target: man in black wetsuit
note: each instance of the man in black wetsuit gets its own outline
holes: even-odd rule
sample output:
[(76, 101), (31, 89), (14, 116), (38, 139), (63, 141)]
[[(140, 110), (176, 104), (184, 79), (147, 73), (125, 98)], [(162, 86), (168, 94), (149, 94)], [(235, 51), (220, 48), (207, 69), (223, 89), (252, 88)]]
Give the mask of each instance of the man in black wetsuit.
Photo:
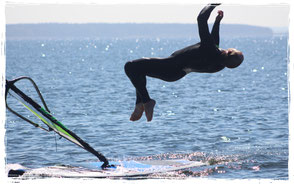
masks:
[(241, 64), (244, 58), (242, 52), (232, 48), (225, 50), (218, 48), (219, 42), (219, 30), (220, 22), (223, 17), (223, 11), (219, 11), (210, 34), (207, 21), (212, 11), (218, 4), (210, 4), (203, 8), (197, 18), (198, 24), (199, 34), (201, 42), (187, 47), (177, 51), (167, 58), (144, 58), (127, 62), (125, 65), (125, 71), (127, 75), (136, 89), (136, 104), (135, 109), (130, 118), (131, 121), (135, 121), (140, 119), (144, 111), (148, 122), (151, 121), (153, 116), (153, 111), (156, 101), (151, 99), (146, 88), (146, 76), (162, 79), (162, 80), (172, 82), (180, 79), (190, 72), (211, 73), (217, 72), (225, 68), (236, 68)]

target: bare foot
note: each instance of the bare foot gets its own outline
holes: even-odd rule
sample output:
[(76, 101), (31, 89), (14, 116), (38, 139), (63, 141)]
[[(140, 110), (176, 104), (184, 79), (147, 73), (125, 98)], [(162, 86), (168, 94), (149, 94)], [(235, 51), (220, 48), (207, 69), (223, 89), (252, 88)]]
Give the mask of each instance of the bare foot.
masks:
[(136, 121), (140, 119), (141, 118), (144, 111), (144, 108), (143, 103), (140, 103), (136, 104), (134, 111), (131, 116), (130, 119), (132, 121)]
[(147, 120), (147, 121), (151, 121), (153, 117), (153, 113), (154, 107), (156, 103), (156, 101), (152, 99), (150, 101), (144, 104), (145, 113)]

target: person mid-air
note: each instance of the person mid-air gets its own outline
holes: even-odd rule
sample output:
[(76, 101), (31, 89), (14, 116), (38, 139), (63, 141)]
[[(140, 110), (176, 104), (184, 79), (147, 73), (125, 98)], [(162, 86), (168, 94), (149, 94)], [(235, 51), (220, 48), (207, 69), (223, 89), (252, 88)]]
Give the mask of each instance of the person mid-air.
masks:
[(170, 56), (165, 58), (143, 58), (127, 62), (124, 67), (126, 75), (128, 76), (133, 85), (136, 89), (136, 103), (134, 111), (129, 119), (132, 121), (140, 120), (144, 111), (148, 122), (151, 121), (153, 117), (153, 112), (156, 102), (155, 100), (151, 99), (146, 88), (146, 76), (156, 78), (170, 82), (176, 81), (180, 79), (190, 72), (209, 73), (214, 73), (220, 71), (226, 67), (229, 68), (236, 68), (241, 64), (244, 58), (242, 52), (232, 48), (226, 49), (226, 50), (219, 48), (219, 32), (220, 22), (223, 17), (223, 11), (219, 10), (210, 34), (207, 22), (210, 15), (214, 8), (220, 4), (209, 4), (203, 8), (197, 18), (200, 42), (177, 51)]

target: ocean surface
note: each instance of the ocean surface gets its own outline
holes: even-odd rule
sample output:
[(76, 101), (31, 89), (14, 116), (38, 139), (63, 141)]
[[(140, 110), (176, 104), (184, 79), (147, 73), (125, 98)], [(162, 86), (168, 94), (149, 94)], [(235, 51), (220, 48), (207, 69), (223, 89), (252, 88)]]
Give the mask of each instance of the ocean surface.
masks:
[[(8, 80), (21, 76), (28, 76), (35, 80), (54, 116), (71, 130), (111, 160), (146, 159), (170, 159), (177, 158), (201, 161), (208, 161), (211, 165), (193, 169), (183, 174), (187, 177), (198, 177), (234, 179), (275, 179), (284, 180), (288, 179), (288, 77), (287, 70), (288, 56), (287, 52), (288, 36), (271, 36), (269, 37), (242, 37), (221, 39), (220, 48), (237, 48), (243, 52), (245, 59), (241, 66), (235, 69), (225, 69), (215, 74), (191, 73), (180, 80), (171, 83), (152, 78), (147, 78), (147, 87), (151, 97), (157, 101), (153, 121), (147, 123), (145, 117), (136, 122), (130, 122), (129, 118), (135, 104), (135, 90), (124, 72), (124, 64), (128, 61), (144, 57), (166, 57), (177, 50), (198, 42), (196, 38), (175, 39), (170, 38), (90, 39), (8, 39), (6, 43), (6, 76)], [(96, 157), (66, 140), (52, 133), (48, 133), (36, 128), (7, 111), (6, 128), (6, 158), (7, 164), (17, 163), (30, 168), (35, 168), (56, 165), (97, 161)], [(9, 105), (29, 118), (33, 118), (31, 114), (25, 112), (14, 100), (9, 98)], [(25, 82), (18, 86), (30, 95), (36, 96), (31, 84)]]

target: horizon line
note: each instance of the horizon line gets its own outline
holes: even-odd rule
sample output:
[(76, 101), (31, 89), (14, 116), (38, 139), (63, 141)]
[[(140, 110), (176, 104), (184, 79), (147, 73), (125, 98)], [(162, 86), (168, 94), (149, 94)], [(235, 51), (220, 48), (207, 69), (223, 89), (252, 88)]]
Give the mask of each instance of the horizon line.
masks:
[[(75, 23), (69, 22), (40, 22), (38, 23), (7, 23), (5, 24), (6, 26), (11, 25), (27, 25), (50, 24), (61, 24), (78, 25), (95, 24), (158, 24), (156, 25), (171, 24), (188, 25), (197, 25), (197, 23), (184, 23), (176, 22), (172, 23), (158, 22), (73, 22)], [(240, 25), (257, 27), (270, 28), (289, 28), (289, 26), (263, 26), (251, 24), (243, 24), (227, 23), (223, 23), (220, 25), (236, 25), (240, 26)], [(214, 23), (208, 23), (208, 25), (212, 25)]]

